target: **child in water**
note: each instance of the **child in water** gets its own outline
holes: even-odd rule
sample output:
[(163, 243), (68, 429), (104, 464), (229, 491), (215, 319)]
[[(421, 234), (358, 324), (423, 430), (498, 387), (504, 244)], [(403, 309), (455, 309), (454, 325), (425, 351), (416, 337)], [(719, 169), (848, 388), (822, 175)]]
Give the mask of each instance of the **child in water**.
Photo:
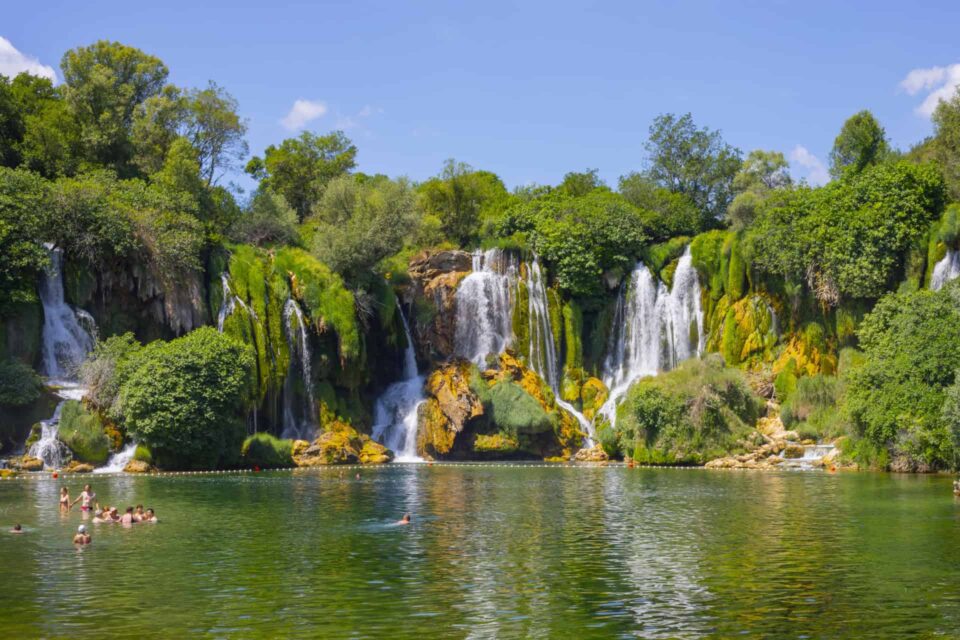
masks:
[(74, 544), (82, 545), (86, 545), (92, 543), (92, 539), (89, 533), (87, 533), (85, 525), (79, 525), (77, 532), (73, 539)]

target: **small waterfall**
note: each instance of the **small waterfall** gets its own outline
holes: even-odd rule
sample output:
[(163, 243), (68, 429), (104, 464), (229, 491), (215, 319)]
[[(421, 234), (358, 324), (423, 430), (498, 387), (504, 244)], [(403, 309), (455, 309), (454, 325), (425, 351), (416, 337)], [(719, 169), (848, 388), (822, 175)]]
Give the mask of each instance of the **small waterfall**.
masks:
[(934, 267), (930, 283), (930, 289), (935, 291), (941, 289), (947, 282), (960, 276), (960, 251), (953, 250), (949, 250), (946, 254)]
[(58, 469), (62, 467), (68, 455), (67, 447), (58, 439), (59, 423), (65, 400), (58, 403), (52, 417), (46, 420), (41, 421), (41, 432), (40, 439), (31, 446), (28, 452), (29, 456), (42, 460), (46, 469)]
[(482, 367), (488, 355), (501, 353), (512, 341), (513, 284), (516, 280), (517, 264), (508, 254), (498, 249), (492, 249), (485, 252), (477, 250), (473, 255), (473, 271), (462, 281), (455, 294), (456, 309), (455, 340), (455, 352)]
[(545, 380), (554, 392), (556, 403), (574, 416), (589, 436), (588, 447), (595, 436), (592, 423), (585, 418), (575, 407), (560, 397), (560, 365), (549, 310), (547, 292), (538, 258), (535, 254), (532, 261), (528, 266), (525, 282), (528, 294), (528, 310), (530, 345), (528, 365)]
[(645, 265), (638, 263), (628, 282), (621, 287), (613, 322), (613, 330), (603, 368), (603, 378), (611, 394), (600, 412), (614, 424), (617, 405), (632, 383), (641, 377), (655, 375), (658, 371), (671, 369), (681, 361), (702, 353), (705, 343), (699, 281), (688, 246), (678, 263), (671, 290), (663, 282), (657, 283)]
[(823, 466), (823, 459), (828, 456), (832, 455), (835, 450), (835, 446), (831, 444), (813, 444), (809, 445), (803, 445), (804, 451), (803, 456), (799, 458), (788, 458), (783, 461), (779, 468), (789, 468), (805, 470), (817, 469)]
[(94, 345), (95, 323), (90, 315), (82, 311), (76, 311), (65, 302), (64, 297), (62, 265), (62, 249), (48, 247), (50, 263), (40, 283), (39, 294), (43, 306), (44, 316), (42, 353), (44, 373), (52, 379), (72, 380), (76, 378), (79, 368)]
[(221, 273), (222, 293), (222, 299), (221, 306), (218, 312), (217, 325), (219, 332), (223, 332), (226, 319), (232, 315), (239, 306), (242, 309), (254, 320), (258, 319), (257, 315), (254, 310), (250, 307), (234, 293), (231, 287), (228, 272)]
[[(284, 329), (290, 353), (290, 362), (283, 390), (283, 422), (282, 437), (294, 439), (312, 439), (316, 434), (317, 427), (316, 416), (316, 404), (313, 389), (311, 370), (311, 355), (308, 328), (300, 307), (293, 298), (288, 298), (283, 311)], [(295, 381), (298, 374), (304, 388), (298, 394)], [(303, 401), (297, 407), (296, 399), (299, 394)]]
[(114, 453), (110, 458), (105, 466), (95, 469), (93, 473), (118, 473), (123, 472), (127, 464), (132, 460), (137, 448), (137, 443), (131, 442), (118, 452)]
[(419, 409), (424, 400), (423, 387), (425, 378), (419, 374), (416, 361), (414, 344), (405, 315), (398, 301), (398, 307), (407, 343), (404, 355), (403, 379), (390, 385), (376, 401), (374, 412), (373, 438), (395, 452), (397, 462), (416, 462), (422, 460), (417, 454), (417, 436)]

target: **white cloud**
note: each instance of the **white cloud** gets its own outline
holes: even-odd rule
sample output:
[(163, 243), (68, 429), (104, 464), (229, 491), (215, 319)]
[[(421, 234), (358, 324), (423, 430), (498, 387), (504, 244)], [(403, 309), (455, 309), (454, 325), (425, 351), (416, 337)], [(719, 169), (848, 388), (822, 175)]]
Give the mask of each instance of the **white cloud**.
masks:
[(790, 159), (793, 164), (801, 168), (805, 173), (805, 177), (810, 184), (815, 185), (823, 185), (830, 181), (829, 173), (823, 162), (802, 145), (797, 145), (790, 153)]
[(53, 68), (42, 64), (35, 58), (24, 54), (17, 50), (9, 40), (0, 35), (0, 74), (4, 75), (11, 79), (23, 71), (36, 76), (44, 77), (56, 82), (56, 75)]
[(340, 115), (337, 120), (335, 125), (337, 129), (345, 131), (353, 129), (359, 129), (366, 131), (362, 121), (374, 115), (383, 113), (383, 109), (378, 107), (374, 107), (370, 105), (364, 105), (355, 115)]
[(304, 99), (297, 99), (286, 116), (280, 121), (283, 126), (289, 130), (296, 130), (302, 128), (308, 123), (325, 115), (328, 110), (326, 104), (320, 101), (312, 101)]
[(914, 109), (917, 114), (927, 117), (931, 116), (940, 100), (947, 100), (953, 96), (957, 87), (960, 87), (960, 63), (942, 67), (919, 68), (910, 71), (900, 84), (900, 88), (910, 95), (916, 95), (920, 93), (928, 93), (920, 105)]

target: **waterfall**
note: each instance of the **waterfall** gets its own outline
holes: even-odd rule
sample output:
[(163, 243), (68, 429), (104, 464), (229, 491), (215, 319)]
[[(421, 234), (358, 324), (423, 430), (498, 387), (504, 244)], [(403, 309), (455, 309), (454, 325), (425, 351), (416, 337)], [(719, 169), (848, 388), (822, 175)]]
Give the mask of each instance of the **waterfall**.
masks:
[[(290, 353), (290, 362), (283, 390), (283, 422), (282, 437), (296, 439), (312, 439), (317, 429), (316, 414), (316, 404), (313, 389), (311, 370), (311, 355), (308, 328), (300, 307), (292, 297), (286, 301), (283, 312), (284, 330)], [(304, 389), (298, 394), (295, 383), (297, 373)], [(298, 395), (303, 399), (298, 407), (296, 399)]]
[(930, 289), (935, 291), (941, 289), (947, 282), (960, 276), (960, 252), (953, 250), (949, 250), (946, 254), (934, 267), (930, 283)]
[(498, 248), (483, 252), (477, 250), (473, 255), (473, 271), (462, 281), (455, 294), (456, 314), (454, 347), (457, 355), (464, 357), (481, 366), (485, 365), (486, 357), (490, 354), (500, 354), (512, 341), (513, 284), (516, 280), (517, 266), (515, 261)]
[(417, 436), (419, 409), (424, 400), (423, 387), (425, 378), (419, 374), (416, 361), (414, 344), (407, 321), (398, 300), (398, 306), (407, 344), (404, 355), (403, 379), (390, 385), (376, 401), (374, 411), (373, 438), (395, 452), (397, 462), (411, 462), (422, 461), (417, 454)]
[(58, 435), (60, 417), (65, 401), (61, 401), (56, 407), (52, 417), (40, 422), (41, 428), (40, 438), (30, 448), (28, 452), (29, 456), (42, 460), (45, 468), (57, 469), (62, 467), (68, 453), (66, 445), (59, 440)]
[(221, 274), (222, 294), (222, 299), (221, 306), (218, 312), (217, 327), (219, 332), (223, 332), (226, 319), (232, 315), (238, 306), (246, 312), (250, 317), (254, 321), (258, 320), (257, 313), (233, 292), (230, 283), (229, 273), (225, 272)]
[(71, 380), (76, 378), (79, 368), (94, 345), (92, 333), (95, 329), (92, 317), (84, 311), (76, 311), (67, 304), (64, 299), (62, 264), (62, 249), (47, 246), (50, 263), (39, 284), (39, 296), (42, 303), (44, 314), (42, 354), (44, 372), (49, 378)]
[(592, 424), (572, 405), (561, 398), (560, 391), (560, 366), (548, 304), (547, 292), (538, 258), (535, 254), (532, 261), (528, 266), (525, 282), (528, 294), (528, 309), (530, 345), (528, 362), (529, 366), (545, 380), (553, 391), (557, 404), (575, 416), (592, 441), (595, 435)]
[(656, 375), (658, 371), (671, 369), (683, 360), (702, 353), (705, 343), (699, 281), (688, 246), (677, 265), (672, 288), (668, 289), (664, 283), (657, 283), (645, 265), (638, 263), (628, 281), (621, 287), (613, 322), (613, 328), (603, 369), (603, 379), (611, 393), (600, 412), (614, 424), (617, 404), (633, 382), (642, 377)]
[(138, 446), (136, 442), (131, 442), (120, 451), (113, 454), (110, 458), (105, 466), (95, 469), (93, 473), (118, 473), (123, 472), (127, 464), (132, 460)]

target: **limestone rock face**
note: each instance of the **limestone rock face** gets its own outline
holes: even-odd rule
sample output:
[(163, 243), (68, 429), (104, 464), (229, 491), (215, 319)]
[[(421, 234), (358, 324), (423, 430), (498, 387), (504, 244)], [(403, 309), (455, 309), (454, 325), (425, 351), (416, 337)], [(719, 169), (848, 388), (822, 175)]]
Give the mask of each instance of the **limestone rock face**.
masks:
[(26, 455), (24, 455), (20, 460), (15, 462), (15, 465), (22, 471), (42, 471), (44, 465), (43, 460)]
[(140, 473), (148, 473), (152, 471), (152, 467), (149, 463), (139, 460), (132, 459), (128, 462), (124, 468), (125, 473), (139, 474)]
[(605, 462), (609, 460), (609, 456), (603, 449), (601, 445), (597, 444), (590, 448), (586, 448), (582, 449), (575, 454), (574, 460), (580, 462)]
[(418, 450), (430, 457), (443, 456), (451, 452), (457, 435), (463, 431), (468, 421), (484, 414), (484, 407), (481, 400), (470, 388), (471, 367), (468, 362), (458, 361), (443, 366), (433, 371), (426, 381), (425, 390), (428, 398), (419, 413), (420, 425), (418, 432)]
[(330, 425), (330, 429), (321, 434), (314, 442), (309, 444), (304, 441), (295, 441), (293, 449), (293, 460), (296, 465), (302, 467), (343, 464), (381, 464), (393, 460), (393, 453), (364, 434), (360, 434), (349, 425), (339, 422), (335, 422)]
[(74, 460), (67, 465), (64, 470), (65, 472), (74, 473), (89, 473), (93, 472), (94, 468), (91, 464), (83, 463)]
[(430, 313), (417, 312), (412, 319), (412, 328), (416, 335), (415, 340), (419, 358), (423, 361), (437, 362), (451, 358), (454, 354), (455, 316), (455, 292), (462, 279), (470, 273), (472, 266), (471, 255), (465, 251), (451, 250), (447, 251), (424, 251), (411, 259), (408, 270), (412, 282), (404, 294), (407, 303), (413, 303), (417, 309), (427, 309)]

